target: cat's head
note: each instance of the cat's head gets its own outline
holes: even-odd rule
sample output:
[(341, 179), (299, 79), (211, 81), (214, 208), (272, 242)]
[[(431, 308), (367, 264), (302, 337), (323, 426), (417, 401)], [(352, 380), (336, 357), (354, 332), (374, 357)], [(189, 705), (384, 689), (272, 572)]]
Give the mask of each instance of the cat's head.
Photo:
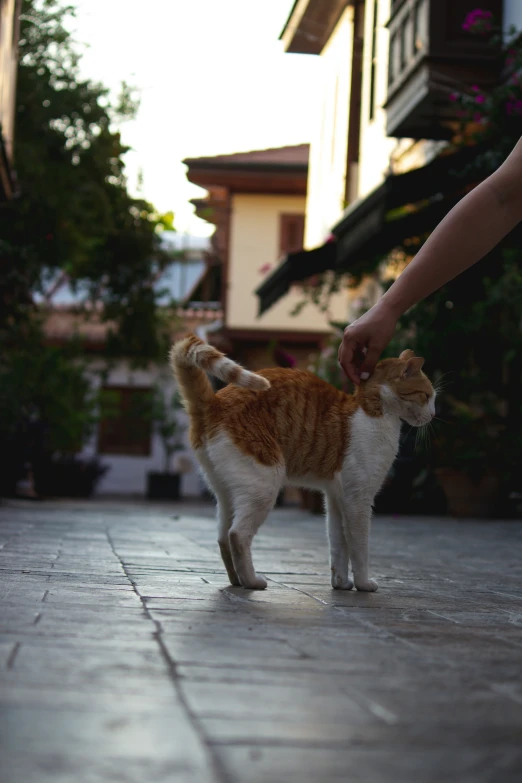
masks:
[(383, 413), (395, 414), (412, 426), (419, 427), (428, 424), (435, 415), (435, 391), (430, 381), (422, 371), (424, 359), (415, 356), (413, 351), (405, 350), (398, 358), (386, 359), (378, 363), (372, 375), (368, 381), (361, 383), (361, 391), (365, 399), (371, 404), (372, 400), (375, 405), (380, 405)]

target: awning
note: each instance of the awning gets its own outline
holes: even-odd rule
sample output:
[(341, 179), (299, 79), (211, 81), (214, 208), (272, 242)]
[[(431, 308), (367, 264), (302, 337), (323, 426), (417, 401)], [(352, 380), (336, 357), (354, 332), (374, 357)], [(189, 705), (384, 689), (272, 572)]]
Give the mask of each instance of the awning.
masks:
[(281, 264), (256, 291), (259, 301), (259, 316), (288, 292), (292, 284), (329, 270), (339, 273), (356, 271), (370, 259), (383, 256), (407, 238), (430, 232), (462, 196), (462, 188), (480, 179), (474, 169), (468, 170), (468, 164), (477, 156), (477, 148), (465, 148), (456, 153), (440, 157), (425, 166), (403, 174), (388, 176), (382, 184), (363, 200), (354, 203), (332, 230), (333, 240), (311, 250), (288, 254)]
[(288, 292), (292, 284), (309, 278), (314, 275), (334, 268), (337, 255), (337, 242), (333, 241), (309, 251), (304, 250), (288, 254), (285, 259), (262, 285), (255, 291), (260, 300), (259, 315), (267, 310)]

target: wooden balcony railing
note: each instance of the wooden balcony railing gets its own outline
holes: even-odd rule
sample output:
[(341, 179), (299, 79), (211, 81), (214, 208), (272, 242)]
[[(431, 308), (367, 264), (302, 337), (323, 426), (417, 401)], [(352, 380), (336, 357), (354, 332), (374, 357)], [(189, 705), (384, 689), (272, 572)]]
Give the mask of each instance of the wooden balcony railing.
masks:
[[(455, 107), (449, 100), (449, 93), (473, 84), (487, 88), (499, 78), (499, 49), (491, 45), (491, 35), (472, 35), (461, 28), (468, 11), (476, 7), (476, 0), (392, 0), (391, 15), (388, 25), (390, 34), (388, 75), (387, 126), (388, 135), (417, 138), (445, 138), (451, 135), (451, 123), (456, 120)], [(481, 0), (480, 7), (493, 12), (496, 26), (501, 24), (502, 0)]]

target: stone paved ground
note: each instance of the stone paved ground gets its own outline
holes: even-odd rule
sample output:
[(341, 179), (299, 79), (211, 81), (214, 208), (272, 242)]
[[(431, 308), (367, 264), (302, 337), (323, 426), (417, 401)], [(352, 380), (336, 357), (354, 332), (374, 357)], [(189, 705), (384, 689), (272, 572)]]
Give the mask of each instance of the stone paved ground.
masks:
[(99, 781), (193, 783), (450, 783), (511, 783), (522, 779), (522, 524), (377, 518), (373, 538), (373, 573), (381, 580), (378, 594), (334, 593), (329, 586), (322, 520), (292, 510), (276, 512), (259, 536), (255, 553), (258, 569), (269, 576), (269, 589), (261, 593), (227, 587), (209, 509), (182, 509), (93, 503), (18, 504), (0, 507), (0, 783), (94, 783)]

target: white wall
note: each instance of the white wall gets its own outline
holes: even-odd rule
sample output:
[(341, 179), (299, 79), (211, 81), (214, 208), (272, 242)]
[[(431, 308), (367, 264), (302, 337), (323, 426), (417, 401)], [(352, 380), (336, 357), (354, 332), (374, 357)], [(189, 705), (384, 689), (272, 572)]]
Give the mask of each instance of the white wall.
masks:
[(16, 4), (15, 0), (6, 0), (0, 4), (0, 120), (3, 139), (7, 149), (7, 153), (10, 159), (12, 154), (14, 123), (15, 119), (16, 103), (14, 99), (18, 66), (17, 47), (13, 46)]
[[(100, 454), (99, 458), (103, 464), (108, 465), (109, 469), (98, 485), (96, 492), (101, 495), (108, 494), (145, 495), (146, 491), (147, 473), (151, 471), (164, 471), (164, 455), (160, 439), (154, 434), (151, 440), (151, 456), (132, 456)], [(106, 386), (122, 386), (151, 387), (159, 381), (167, 394), (174, 390), (174, 382), (165, 368), (152, 367), (148, 370), (134, 370), (123, 362), (113, 368), (104, 384)], [(185, 439), (187, 451), (178, 453), (192, 460), (193, 470), (182, 475), (181, 486), (181, 493), (183, 497), (200, 496), (203, 485), (197, 470), (195, 458), (189, 447), (186, 432)], [(85, 444), (81, 456), (90, 457), (97, 454), (97, 433), (95, 433), (89, 442)], [(100, 388), (100, 364), (93, 362), (89, 373), (93, 388)], [(172, 466), (174, 470), (177, 453), (173, 458)], [(180, 417), (185, 418), (185, 414), (180, 412)]]
[(503, 11), (504, 16), (503, 17), (504, 29), (507, 31), (512, 24), (520, 31), (522, 31), (522, 0), (504, 0)]
[(358, 197), (363, 198), (382, 183), (389, 169), (390, 156), (397, 142), (386, 135), (386, 113), (383, 107), (387, 98), (388, 58), (389, 36), (386, 25), (390, 15), (390, 0), (379, 0), (378, 9), (376, 44), (376, 67), (374, 117), (370, 120), (370, 95), (372, 52), (372, 37), (374, 17), (374, 0), (369, 0), (365, 5), (363, 64), (363, 84), (361, 114), (361, 132)]
[[(295, 331), (319, 331), (328, 329), (328, 317), (315, 306), (309, 304), (299, 316), (290, 315), (296, 304), (304, 298), (301, 292), (293, 290), (268, 310), (261, 318), (257, 318), (258, 299), (254, 292), (278, 263), (279, 247), (280, 214), (305, 214), (305, 196), (234, 194), (232, 201), (231, 226), (228, 275), (229, 283), (227, 303), (226, 326), (232, 329), (243, 329)], [(331, 311), (338, 320), (343, 320), (345, 312), (344, 295), (340, 294), (336, 298)], [(264, 274), (259, 271), (265, 264), (272, 264), (272, 269)]]
[(322, 105), (317, 107), (317, 125), (310, 149), (305, 237), (305, 247), (312, 248), (323, 244), (332, 227), (340, 218), (345, 207), (346, 168), (347, 152), (353, 30), (353, 10), (350, 6), (343, 14), (320, 57), (322, 69)]

